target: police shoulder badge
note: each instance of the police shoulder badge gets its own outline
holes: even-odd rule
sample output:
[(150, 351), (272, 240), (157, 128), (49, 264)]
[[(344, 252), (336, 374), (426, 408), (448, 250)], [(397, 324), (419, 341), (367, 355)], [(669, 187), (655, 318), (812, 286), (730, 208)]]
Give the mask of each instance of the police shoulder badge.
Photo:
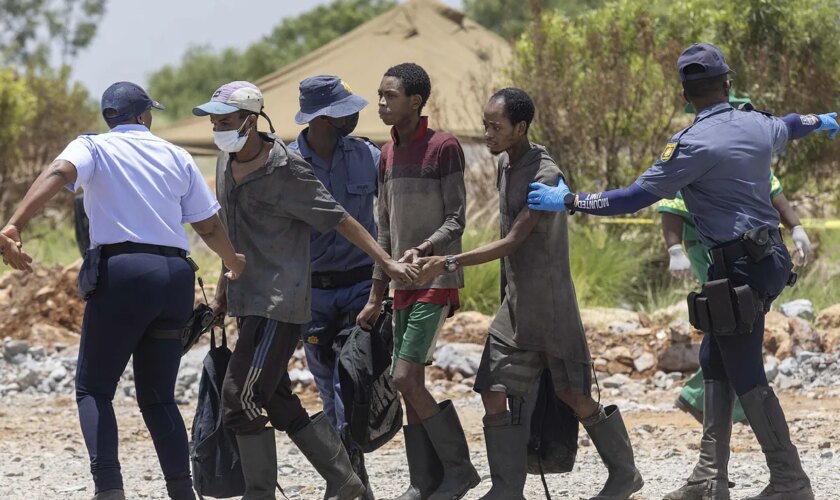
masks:
[(677, 142), (668, 142), (665, 147), (661, 155), (660, 159), (662, 162), (666, 162), (670, 160), (679, 143)]

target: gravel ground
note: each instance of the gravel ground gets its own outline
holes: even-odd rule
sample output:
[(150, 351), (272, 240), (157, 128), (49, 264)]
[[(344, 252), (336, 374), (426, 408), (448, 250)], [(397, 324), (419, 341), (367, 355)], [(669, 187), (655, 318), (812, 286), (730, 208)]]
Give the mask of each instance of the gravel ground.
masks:
[[(70, 396), (22, 395), (4, 398), (0, 421), (0, 496), (12, 499), (90, 499), (93, 494), (86, 452), (78, 425), (75, 404)], [(622, 407), (636, 451), (637, 463), (647, 484), (634, 498), (638, 500), (660, 498), (668, 491), (678, 486), (693, 465), (701, 426), (688, 416), (672, 409), (673, 391), (649, 391), (644, 394), (622, 399), (608, 398)], [(840, 461), (836, 449), (840, 442), (837, 392), (822, 392), (805, 397), (795, 393), (783, 393), (782, 398), (794, 436), (819, 499), (838, 498)], [(132, 400), (123, 398), (115, 403), (120, 429), (121, 457), (128, 498), (166, 499), (164, 485), (151, 442)], [(551, 496), (555, 499), (587, 498), (596, 492), (607, 475), (594, 448), (581, 431), (577, 465), (572, 473), (547, 477)], [(760, 491), (768, 477), (763, 458), (750, 430), (738, 424), (734, 431), (731, 476), (737, 484), (732, 498), (741, 498)], [(286, 436), (278, 434), (279, 479), (290, 499), (321, 499), (323, 494), (323, 482)], [(395, 440), (366, 458), (377, 498), (399, 495), (409, 479), (399, 435)], [(473, 459), (482, 477), (482, 484), (468, 495), (467, 499), (478, 499), (490, 486), (481, 426), (481, 404), (476, 396), (467, 394), (457, 399), (456, 403), (469, 438)], [(538, 476), (529, 476), (525, 496), (530, 499), (546, 498)], [(310, 411), (317, 411), (319, 400), (308, 392), (303, 399)], [(182, 413), (190, 420), (195, 408), (182, 406)]]

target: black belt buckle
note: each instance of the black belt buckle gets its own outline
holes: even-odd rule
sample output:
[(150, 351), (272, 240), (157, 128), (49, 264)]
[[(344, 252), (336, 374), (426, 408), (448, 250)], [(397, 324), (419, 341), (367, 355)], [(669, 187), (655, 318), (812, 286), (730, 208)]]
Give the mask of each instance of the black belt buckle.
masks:
[(326, 289), (330, 289), (335, 287), (332, 278), (331, 274), (320, 274), (312, 276), (313, 280), (312, 288)]

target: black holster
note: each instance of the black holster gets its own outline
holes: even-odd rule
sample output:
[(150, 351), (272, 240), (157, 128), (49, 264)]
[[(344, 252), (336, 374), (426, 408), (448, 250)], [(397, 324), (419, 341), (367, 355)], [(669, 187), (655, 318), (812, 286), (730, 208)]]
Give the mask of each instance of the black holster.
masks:
[(145, 334), (152, 338), (168, 340), (179, 340), (182, 347), (182, 355), (186, 354), (195, 343), (197, 343), (201, 335), (210, 328), (214, 318), (213, 310), (207, 304), (199, 303), (183, 328), (177, 329), (171, 329), (149, 328)]
[(703, 285), (701, 293), (691, 292), (688, 297), (689, 323), (699, 330), (717, 335), (730, 335), (750, 333), (758, 315), (763, 306), (762, 302), (748, 285), (733, 287), (729, 279), (725, 278), (708, 282)]
[(101, 254), (101, 246), (87, 250), (78, 276), (78, 286), (80, 295), (84, 300), (88, 300), (95, 292), (98, 283)]
[(745, 256), (754, 262), (760, 262), (772, 254), (774, 245), (782, 242), (781, 235), (778, 230), (767, 226), (760, 226), (744, 233), (740, 238), (716, 247), (710, 251), (714, 279), (703, 284), (701, 293), (691, 292), (688, 297), (689, 322), (697, 329), (717, 335), (730, 335), (750, 333), (758, 315), (763, 312), (764, 306), (762, 298), (748, 285), (734, 286), (727, 276), (728, 265)]

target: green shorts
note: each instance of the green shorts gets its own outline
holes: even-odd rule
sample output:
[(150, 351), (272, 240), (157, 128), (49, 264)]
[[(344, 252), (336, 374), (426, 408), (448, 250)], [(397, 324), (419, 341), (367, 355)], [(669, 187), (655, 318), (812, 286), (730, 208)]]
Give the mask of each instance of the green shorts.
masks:
[(399, 358), (407, 361), (427, 365), (431, 363), (437, 338), (448, 315), (450, 309), (450, 305), (440, 305), (418, 302), (408, 308), (394, 311), (394, 346), (392, 370)]

